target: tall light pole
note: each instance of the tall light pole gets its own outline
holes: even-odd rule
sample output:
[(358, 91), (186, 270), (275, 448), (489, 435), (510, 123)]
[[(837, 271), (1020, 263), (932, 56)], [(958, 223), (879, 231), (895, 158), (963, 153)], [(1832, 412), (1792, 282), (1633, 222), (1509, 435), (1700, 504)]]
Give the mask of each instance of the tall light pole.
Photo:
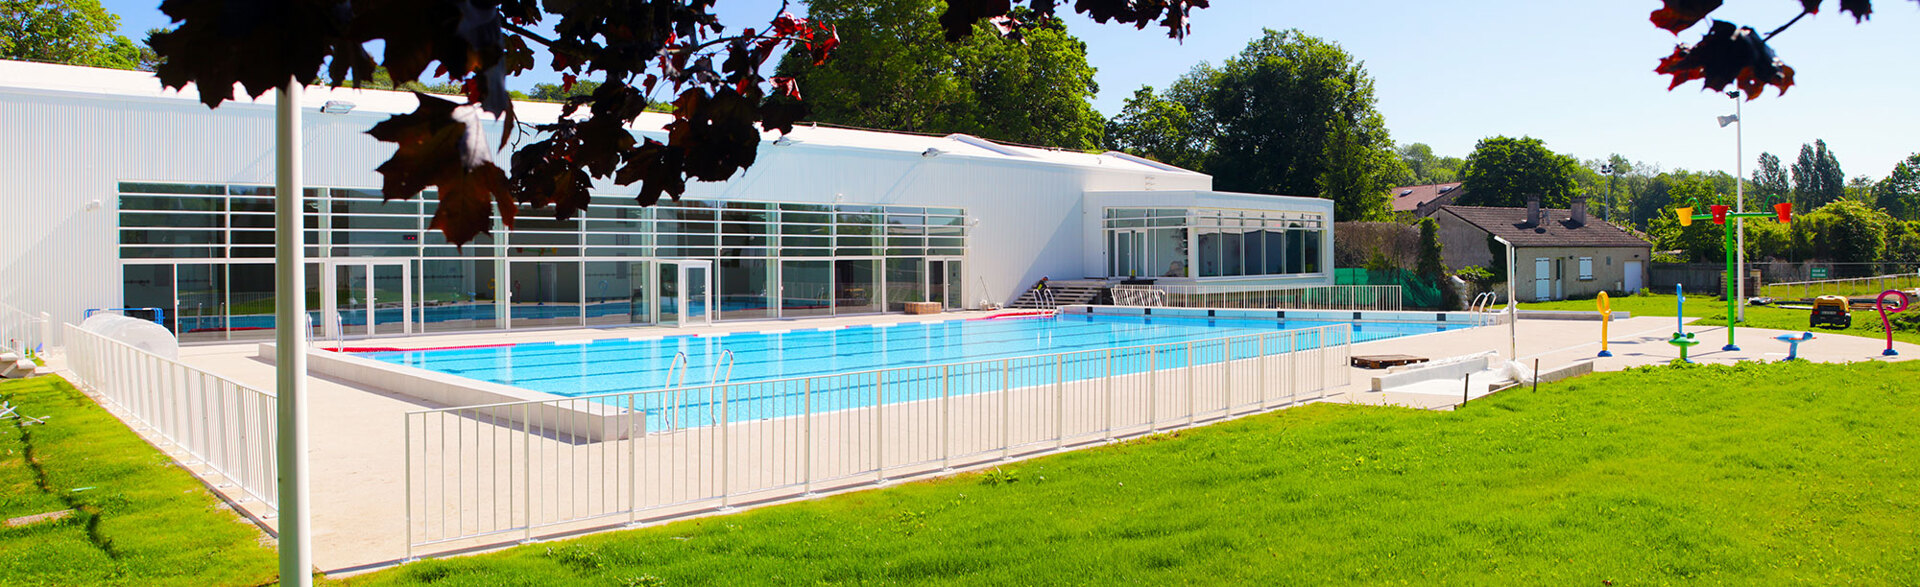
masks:
[(1517, 352), (1517, 301), (1515, 297), (1515, 280), (1517, 279), (1516, 254), (1515, 245), (1506, 239), (1494, 235), (1495, 240), (1506, 246), (1507, 250), (1507, 317), (1509, 321), (1510, 343), (1509, 360), (1517, 363), (1519, 359)]
[[(1730, 321), (1744, 322), (1744, 313), (1746, 302), (1744, 244), (1744, 218), (1736, 218), (1737, 250), (1735, 254), (1737, 273), (1733, 276), (1737, 282), (1733, 287), (1738, 296), (1737, 309), (1737, 316), (1729, 316)], [(1743, 123), (1736, 127), (1736, 212), (1744, 213), (1744, 192)], [(1722, 129), (1730, 124), (1741, 124), (1741, 94), (1738, 90), (1726, 92), (1736, 105), (1736, 114), (1730, 117), (1724, 116), (1717, 118)]]

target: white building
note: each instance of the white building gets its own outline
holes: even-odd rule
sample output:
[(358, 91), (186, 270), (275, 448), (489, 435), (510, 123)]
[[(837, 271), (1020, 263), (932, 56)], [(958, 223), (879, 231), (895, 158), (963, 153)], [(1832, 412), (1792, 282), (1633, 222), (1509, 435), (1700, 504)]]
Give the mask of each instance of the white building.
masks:
[[(938, 301), (955, 308), (1007, 302), (1040, 278), (1154, 277), (1165, 283), (1214, 283), (1238, 287), (1331, 285), (1332, 204), (1322, 199), (1212, 192), (1210, 176), (1117, 153), (1092, 154), (1008, 146), (964, 135), (940, 137), (802, 126), (778, 144), (770, 132), (754, 166), (726, 183), (693, 183), (681, 201), (643, 209), (632, 201), (638, 186), (598, 185), (593, 204), (581, 219), (558, 223), (548, 210), (522, 211), (515, 226), (456, 249), (426, 226), (435, 206), (432, 196), (382, 203), (376, 169), (393, 151), (364, 132), (389, 115), (413, 110), (412, 94), (315, 87), (303, 97), (309, 303), (319, 336), (634, 324), (682, 325), (717, 320), (788, 318), (892, 311), (909, 301)], [(269, 337), (272, 328), (272, 95), (207, 109), (193, 92), (170, 92), (148, 73), (0, 61), (0, 300), (68, 322), (98, 308), (160, 308), (166, 324), (188, 342)], [(554, 119), (556, 104), (518, 103), (523, 123)], [(668, 115), (648, 113), (634, 128), (652, 136)]]

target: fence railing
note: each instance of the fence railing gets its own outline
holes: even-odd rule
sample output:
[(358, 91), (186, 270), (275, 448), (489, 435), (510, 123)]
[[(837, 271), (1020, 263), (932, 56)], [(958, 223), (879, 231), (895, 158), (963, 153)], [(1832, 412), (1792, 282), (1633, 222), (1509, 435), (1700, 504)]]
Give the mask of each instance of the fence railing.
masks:
[(1241, 308), (1319, 310), (1399, 311), (1403, 309), (1401, 285), (1345, 285), (1261, 288), (1247, 286), (1178, 284), (1174, 285), (1118, 285), (1111, 288), (1115, 306), (1146, 306), (1192, 308)]
[[(830, 375), (408, 412), (405, 419), (409, 559), (415, 548), (494, 536), (531, 538), (542, 527), (627, 523), (810, 494), (818, 490), (869, 484), (1191, 425), (1315, 399), (1350, 382), (1351, 325), (1342, 325), (1214, 339)], [(560, 410), (606, 413), (611, 422), (544, 416)]]
[(24, 353), (29, 352), (37, 354), (45, 353), (52, 346), (51, 318), (46, 313), (32, 314), (7, 304), (0, 303), (0, 346)]
[(109, 401), (155, 435), (187, 452), (200, 464), (226, 478), (269, 509), (277, 508), (276, 460), (274, 455), (276, 397), (271, 394), (68, 324), (64, 326), (65, 359), (81, 387)]
[(1826, 295), (1835, 295), (1853, 297), (1870, 297), (1891, 289), (1909, 290), (1920, 287), (1920, 273), (1902, 273), (1864, 277), (1772, 283), (1762, 285), (1759, 292), (1749, 294), (1782, 299), (1806, 299)]

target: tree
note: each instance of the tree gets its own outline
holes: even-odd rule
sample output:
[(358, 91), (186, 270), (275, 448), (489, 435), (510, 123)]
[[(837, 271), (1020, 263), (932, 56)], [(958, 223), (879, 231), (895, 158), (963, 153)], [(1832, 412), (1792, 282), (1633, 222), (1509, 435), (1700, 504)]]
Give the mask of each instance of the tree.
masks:
[[(431, 225), (459, 244), (489, 230), (496, 212), (509, 228), (519, 207), (553, 207), (556, 218), (569, 219), (585, 208), (594, 179), (610, 179), (618, 185), (641, 184), (635, 199), (645, 206), (684, 193), (686, 181), (724, 181), (755, 162), (763, 131), (787, 131), (808, 112), (794, 79), (762, 77), (760, 67), (782, 49), (824, 62), (840, 43), (834, 25), (780, 13), (760, 29), (744, 28), (729, 36), (707, 0), (660, 0), (641, 4), (609, 0), (536, 1), (532, 0), (290, 0), (282, 2), (236, 2), (232, 0), (167, 0), (160, 8), (178, 24), (150, 41), (162, 60), (156, 72), (165, 87), (194, 86), (210, 109), (232, 99), (236, 83), (254, 98), (279, 88), (316, 83), (323, 68), (334, 83), (363, 84), (378, 67), (387, 67), (396, 83), (416, 82), (426, 73), (462, 87), (464, 100), (454, 101), (420, 95), (418, 108), (376, 124), (369, 134), (398, 148), (382, 167), (384, 197), (403, 200), (435, 185), (441, 201)], [(510, 159), (511, 176), (495, 162), (479, 119), (487, 114), (519, 127), (506, 79), (536, 67), (531, 44), (548, 48), (550, 69), (562, 73), (563, 89), (588, 72), (605, 81), (590, 97), (569, 99), (559, 120), (530, 126), (537, 140), (520, 141)], [(1206, 0), (1078, 0), (1073, 8), (1103, 22), (1165, 27), (1176, 40), (1188, 32), (1186, 13)], [(951, 0), (940, 20), (951, 39), (967, 36), (981, 19), (1017, 35), (1021, 24), (1008, 20), (1006, 1)], [(632, 134), (628, 129), (660, 91), (675, 105), (665, 142)], [(1058, 0), (1028, 2), (1037, 19), (1053, 15)], [(377, 42), (384, 54), (377, 60), (367, 49)], [(550, 18), (552, 35), (534, 32)], [(529, 133), (502, 132), (502, 141)]]
[(1874, 206), (1884, 210), (1893, 217), (1902, 220), (1920, 220), (1920, 153), (1914, 153), (1896, 165), (1889, 175), (1874, 186)]
[(1407, 168), (1408, 176), (1405, 185), (1426, 185), (1457, 182), (1460, 169), (1464, 164), (1464, 159), (1448, 156), (1436, 156), (1429, 145), (1422, 143), (1413, 143), (1396, 148), (1396, 153)]
[(943, 42), (939, 19), (941, 0), (809, 0), (809, 17), (835, 22), (844, 34), (832, 60), (817, 65), (806, 55), (791, 53), (780, 62), (777, 75), (794, 78), (814, 98), (811, 119), (832, 124), (923, 133), (966, 133), (997, 140), (1074, 149), (1092, 149), (1101, 146), (1106, 121), (1089, 104), (1098, 88), (1082, 42), (1067, 32), (1061, 20), (1018, 9), (1010, 15), (1028, 23), (1020, 41), (991, 33), (970, 35), (954, 43)]
[(1779, 158), (1764, 151), (1758, 158), (1758, 164), (1753, 172), (1748, 191), (1750, 202), (1765, 204), (1790, 201), (1791, 187), (1787, 170), (1782, 166)]
[(563, 102), (575, 97), (591, 97), (594, 92), (602, 83), (590, 80), (576, 80), (569, 86), (552, 83), (539, 83), (534, 85), (529, 94), (529, 98), (540, 101)]
[(1322, 197), (1334, 200), (1336, 217), (1344, 221), (1381, 220), (1390, 216), (1389, 188), (1406, 175), (1375, 105), (1373, 82), (1362, 65), (1334, 43), (1293, 31), (1269, 31), (1221, 66), (1198, 65), (1160, 96), (1152, 96), (1150, 87), (1137, 93), (1110, 125), (1117, 148), (1149, 157), (1204, 162), (1199, 168), (1214, 176), (1216, 187), (1225, 190)]
[[(1206, 115), (1204, 108), (1178, 90), (1164, 96), (1156, 94), (1151, 86), (1144, 86), (1125, 102), (1121, 112), (1108, 122), (1105, 137), (1112, 148), (1187, 169), (1203, 169), (1211, 146), (1210, 136), (1193, 131), (1204, 126), (1200, 118)], [(1183, 82), (1191, 83), (1191, 73)]]
[[(1681, 226), (1677, 215), (1668, 211), (1650, 217), (1648, 234), (1653, 238), (1657, 250), (1679, 250), (1689, 262), (1703, 263), (1723, 260), (1726, 254), (1723, 226), (1707, 221), (1694, 221), (1688, 226)], [(1722, 201), (1713, 182), (1700, 175), (1682, 175), (1674, 178), (1667, 188), (1667, 193), (1676, 206), (1696, 202), (1702, 206)], [(1694, 211), (1702, 214), (1704, 208)]]
[(1824, 141), (1818, 139), (1811, 145), (1803, 144), (1796, 162), (1791, 167), (1795, 205), (1806, 210), (1816, 209), (1845, 196), (1845, 177), (1836, 158), (1828, 149)]
[(1421, 277), (1439, 285), (1442, 297), (1441, 308), (1450, 310), (1459, 306), (1460, 301), (1456, 291), (1446, 281), (1446, 269), (1442, 258), (1443, 246), (1437, 234), (1437, 222), (1431, 218), (1423, 218), (1419, 221), (1420, 237), (1419, 253), (1414, 272)]
[(116, 32), (120, 18), (106, 9), (96, 0), (0, 0), (0, 59), (19, 60), (120, 69), (138, 69), (142, 63), (142, 47)]
[(1529, 137), (1515, 138), (1498, 136), (1482, 139), (1467, 158), (1462, 176), (1463, 188), (1468, 190), (1459, 203), (1467, 205), (1513, 207), (1525, 206), (1528, 196), (1539, 195), (1544, 207), (1566, 207), (1575, 189), (1575, 175), (1578, 164), (1572, 157), (1555, 153), (1545, 147), (1541, 140)]

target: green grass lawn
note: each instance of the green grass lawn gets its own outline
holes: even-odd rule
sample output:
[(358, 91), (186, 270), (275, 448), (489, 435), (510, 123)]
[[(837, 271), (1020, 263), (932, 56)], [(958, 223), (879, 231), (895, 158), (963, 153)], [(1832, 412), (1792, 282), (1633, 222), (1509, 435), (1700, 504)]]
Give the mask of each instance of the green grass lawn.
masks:
[(0, 421), (0, 520), (70, 509), (76, 513), (63, 519), (12, 528), (0, 526), (0, 585), (254, 585), (274, 580), (277, 571), (275, 550), (262, 544), (265, 534), (227, 509), (203, 485), (62, 379), (46, 376), (24, 380), (0, 381), (0, 397), (20, 407), (20, 413), (47, 418), (46, 424), (22, 426), (19, 420)]
[(1495, 395), (1452, 412), (1319, 404), (1111, 446), (1051, 456), (977, 473), (649, 528), (520, 547), (493, 554), (421, 562), (344, 581), (352, 585), (425, 584), (448, 585), (1115, 584), (1339, 584), (1362, 583), (1570, 585), (1701, 583), (1914, 584), (1920, 581), (1920, 389), (1920, 363), (1819, 365), (1802, 363), (1652, 368), (1602, 374)]
[[(1808, 311), (1749, 305), (1746, 313), (1747, 319), (1739, 326), (1802, 331), (1809, 330)], [(1676, 316), (1675, 295), (1642, 295), (1611, 298), (1610, 303), (1614, 310), (1631, 312), (1633, 316)], [(1692, 324), (1703, 326), (1725, 326), (1726, 301), (1707, 295), (1695, 296), (1689, 295), (1685, 307), (1687, 316), (1702, 318)], [(1853, 320), (1851, 327), (1841, 330), (1822, 328), (1811, 329), (1816, 335), (1839, 334), (1884, 339), (1885, 335), (1878, 311), (1857, 309), (1852, 312)], [(1592, 299), (1529, 303), (1523, 303), (1518, 306), (1524, 310), (1596, 311), (1596, 302)], [(1905, 326), (1895, 323), (1895, 340), (1920, 344), (1920, 331), (1910, 324)], [(1919, 307), (1909, 312), (1920, 312)]]

